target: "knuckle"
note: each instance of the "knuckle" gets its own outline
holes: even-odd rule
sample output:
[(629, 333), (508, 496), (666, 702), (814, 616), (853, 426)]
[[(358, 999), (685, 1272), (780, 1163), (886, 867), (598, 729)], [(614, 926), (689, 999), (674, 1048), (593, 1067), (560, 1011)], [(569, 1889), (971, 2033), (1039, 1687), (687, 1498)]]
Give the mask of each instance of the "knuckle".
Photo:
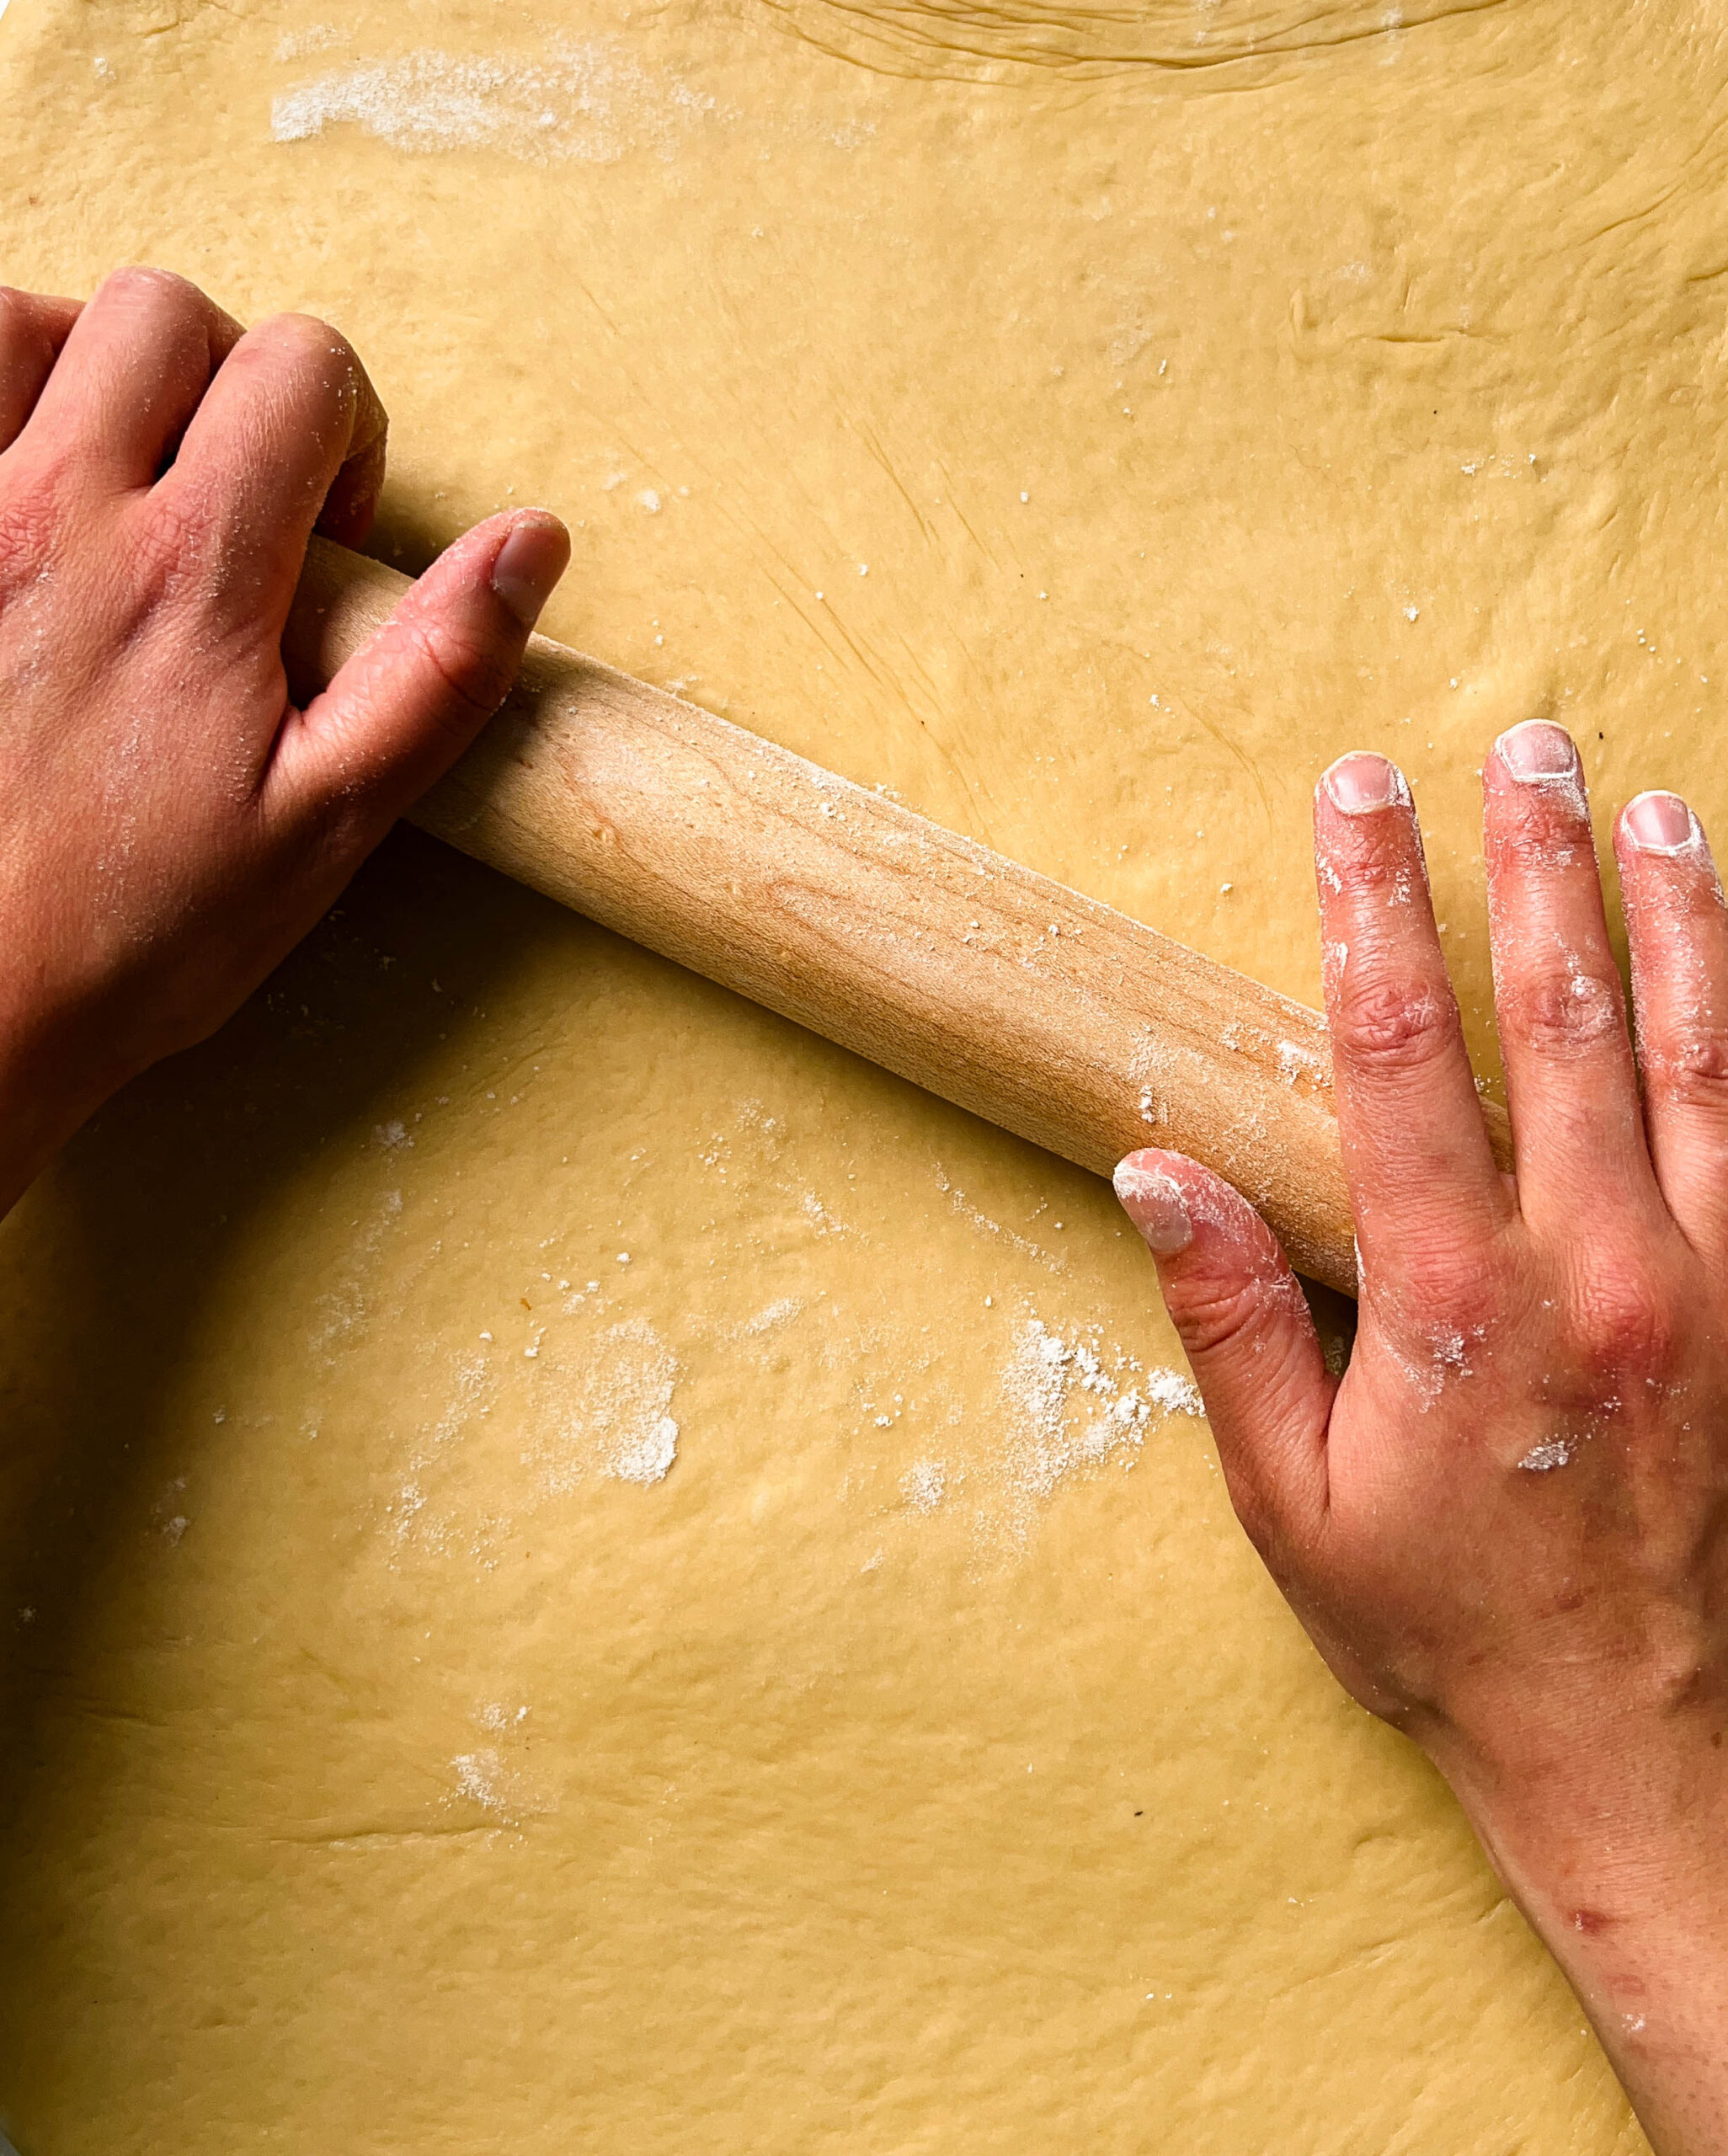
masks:
[(1678, 1330), (1674, 1301), (1654, 1267), (1629, 1254), (1601, 1261), (1587, 1272), (1577, 1285), (1573, 1323), (1578, 1347), (1592, 1374), (1599, 1379), (1655, 1377), (1667, 1369), (1675, 1351)]
[(1408, 817), (1376, 816), (1350, 823), (1327, 843), (1321, 862), (1322, 878), (1329, 890), (1354, 897), (1378, 896), (1388, 905), (1409, 905), (1421, 884), (1423, 872)]
[(1240, 1343), (1258, 1325), (1264, 1310), (1266, 1283), (1257, 1276), (1233, 1273), (1203, 1273), (1183, 1278), (1180, 1293), (1180, 1305), (1172, 1309), (1184, 1345), (1192, 1359), (1205, 1358)]
[(1450, 998), (1441, 995), (1425, 976), (1384, 974), (1352, 981), (1347, 972), (1335, 1001), (1332, 1027), (1335, 1055), (1361, 1075), (1396, 1074), (1427, 1067), (1451, 1047), (1457, 1028)]
[(9, 487), (0, 505), (0, 594), (13, 592), (36, 579), (53, 555), (65, 519), (66, 466), (62, 460), (38, 467), (27, 478)]
[(1499, 998), (1499, 1021), (1501, 1031), (1533, 1054), (1565, 1059), (1587, 1053), (1624, 1027), (1624, 1000), (1618, 974), (1597, 974), (1576, 964), (1562, 974), (1545, 971), (1503, 984)]
[(1595, 869), (1593, 840), (1581, 785), (1573, 776), (1500, 789), (1493, 799), (1487, 839), (1491, 867), (1524, 876), (1547, 878), (1557, 871), (1562, 876), (1587, 861), (1592, 874)]
[(212, 526), (195, 500), (182, 491), (177, 490), (151, 499), (131, 533), (131, 583), (141, 606), (147, 609), (160, 602), (201, 563), (208, 552)]
[(448, 730), (466, 740), (477, 726), (491, 718), (509, 687), (509, 672), (502, 657), (475, 639), (462, 637), (451, 624), (413, 621), (403, 626), (414, 656), (440, 680), (444, 694), (436, 700), (435, 717)]
[(1349, 825), (1349, 854), (1337, 864), (1340, 873), (1352, 890), (1380, 890), (1405, 895), (1411, 878), (1411, 854), (1407, 828), (1392, 817), (1370, 817), (1363, 824)]
[(1398, 1298), (1405, 1319), (1426, 1336), (1453, 1337), (1465, 1342), (1484, 1337), (1503, 1309), (1505, 1300), (1499, 1266), (1480, 1247), (1465, 1248), (1451, 1238), (1422, 1240), (1401, 1255), (1398, 1272)]
[(1698, 1029), (1676, 1040), (1656, 1046), (1645, 1042), (1642, 1059), (1647, 1083), (1678, 1107), (1702, 1109), (1717, 1114), (1728, 1113), (1728, 1030), (1713, 1026)]

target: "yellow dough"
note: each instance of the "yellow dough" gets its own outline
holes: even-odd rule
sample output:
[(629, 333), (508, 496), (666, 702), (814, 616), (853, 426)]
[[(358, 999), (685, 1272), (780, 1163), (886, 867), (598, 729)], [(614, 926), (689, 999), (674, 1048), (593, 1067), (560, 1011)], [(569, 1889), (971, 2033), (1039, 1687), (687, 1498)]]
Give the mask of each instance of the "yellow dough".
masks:
[[(24, 2156), (774, 2152), (1598, 2156), (1643, 2145), (1580, 2015), (1417, 1754), (1339, 1694), (1235, 1529), (1145, 1262), (1102, 1187), (407, 833), (220, 1038), (137, 1085), (69, 1150), (1, 1235), (0, 1703), (8, 1731), (0, 1875), (0, 2122)], [(1720, 4), (1592, 10), (1569, 0), (1149, 0), (1139, 6), (314, 0), (13, 0), (0, 19), (0, 205), (11, 280), (80, 293), (121, 259), (166, 262), (245, 318), (302, 306), (354, 338), (395, 419), (382, 549), (406, 566), (505, 501), (547, 501), (573, 523), (576, 559), (546, 626), (1312, 1001), (1317, 991), (1307, 830), (1313, 776), (1347, 745), (1383, 747), (1411, 775), (1473, 1043), (1491, 1071), (1475, 771), (1494, 731), (1542, 712), (1575, 728), (1603, 817), (1638, 786), (1677, 784), (1728, 831), (1728, 761), (1717, 752), (1728, 21)]]

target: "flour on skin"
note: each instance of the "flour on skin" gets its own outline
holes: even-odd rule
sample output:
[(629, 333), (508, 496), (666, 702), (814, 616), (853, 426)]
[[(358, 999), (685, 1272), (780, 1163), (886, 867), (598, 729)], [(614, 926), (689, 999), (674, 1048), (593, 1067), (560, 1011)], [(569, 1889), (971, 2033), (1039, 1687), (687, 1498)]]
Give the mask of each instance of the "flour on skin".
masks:
[(1577, 1449), (1577, 1440), (1564, 1437), (1543, 1442), (1532, 1448), (1516, 1465), (1522, 1470), (1535, 1473), (1545, 1473), (1568, 1465)]

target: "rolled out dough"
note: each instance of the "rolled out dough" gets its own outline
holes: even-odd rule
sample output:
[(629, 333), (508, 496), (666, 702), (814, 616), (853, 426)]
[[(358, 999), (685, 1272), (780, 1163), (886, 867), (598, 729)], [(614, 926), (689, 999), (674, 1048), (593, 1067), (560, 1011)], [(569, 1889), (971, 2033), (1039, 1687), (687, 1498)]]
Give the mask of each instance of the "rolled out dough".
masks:
[[(1642, 2145), (1579, 2015), (1416, 1755), (1340, 1697), (1237, 1534), (1145, 1265), (1100, 1186), (406, 834), (229, 1030), (117, 1102), (5, 1228), (0, 1590), (8, 1764), (0, 1860), (0, 2122), (25, 2156), (227, 2156), (240, 2148), (552, 2152), (1290, 2151), (1601, 2156)], [(411, 2), (13, 0), (0, 24), (0, 195), (12, 280), (78, 291), (128, 255), (182, 269), (243, 316), (303, 305), (355, 339), (396, 419), (386, 542), (405, 564), (505, 500), (550, 502), (575, 528), (576, 563), (547, 626), (1304, 996), (1316, 994), (1306, 823), (1313, 774), (1347, 745), (1382, 746), (1412, 776), (1472, 1038), (1490, 1069), (1475, 770), (1494, 730), (1547, 712), (1575, 728), (1603, 814), (1638, 785), (1677, 784), (1727, 830), (1714, 565), (1725, 393), (1721, 8), (1581, 10), (1562, 0), (1153, 0), (1139, 7)]]

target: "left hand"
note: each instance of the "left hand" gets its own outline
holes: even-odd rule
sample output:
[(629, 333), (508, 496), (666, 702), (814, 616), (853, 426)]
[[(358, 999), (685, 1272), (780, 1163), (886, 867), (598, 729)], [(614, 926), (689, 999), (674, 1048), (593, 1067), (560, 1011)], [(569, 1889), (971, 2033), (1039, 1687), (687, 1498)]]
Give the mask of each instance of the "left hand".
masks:
[(423, 578), (375, 640), (304, 710), (290, 701), (280, 651), (283, 628), (313, 529), (353, 545), (370, 529), (384, 472), (386, 415), (355, 352), (323, 323), (283, 315), (247, 332), (182, 279), (135, 269), (111, 276), (88, 306), (0, 289), (0, 1212), (70, 1129), (129, 1076), (215, 1028), (317, 920), (396, 818), (456, 760), (507, 692), (533, 621), (569, 558), (568, 534), (544, 511), (491, 518), (461, 538)]

